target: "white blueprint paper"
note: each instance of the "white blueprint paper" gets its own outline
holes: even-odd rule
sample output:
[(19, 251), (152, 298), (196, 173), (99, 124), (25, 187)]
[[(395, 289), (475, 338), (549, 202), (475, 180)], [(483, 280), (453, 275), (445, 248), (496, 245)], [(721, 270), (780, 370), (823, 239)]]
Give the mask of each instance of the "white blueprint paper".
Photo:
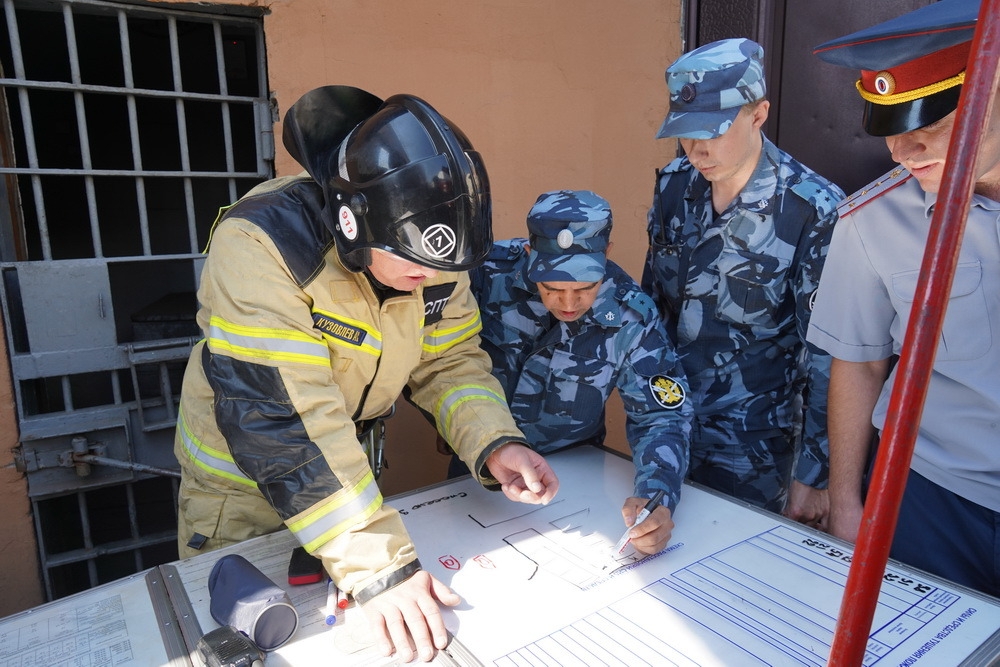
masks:
[[(612, 548), (624, 530), (620, 506), (632, 490), (632, 462), (590, 447), (547, 456), (561, 481), (557, 498), (546, 507), (512, 503), (468, 478), (392, 499), (391, 504), (402, 512), (424, 567), (463, 596), (463, 604), (445, 614), (450, 631), (484, 664), (511, 667), (523, 665), (826, 665), (841, 597), (850, 564), (850, 550), (825, 535), (692, 486), (684, 487), (672, 538), (665, 552), (640, 561), (630, 547), (618, 558)], [(865, 665), (956, 665), (1000, 629), (1000, 601), (984, 598), (891, 563), (884, 579)]]

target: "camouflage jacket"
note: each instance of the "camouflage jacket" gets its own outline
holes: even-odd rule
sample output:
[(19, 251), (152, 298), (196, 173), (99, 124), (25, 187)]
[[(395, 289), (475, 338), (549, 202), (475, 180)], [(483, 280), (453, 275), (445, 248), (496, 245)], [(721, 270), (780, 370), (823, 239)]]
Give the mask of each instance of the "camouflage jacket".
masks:
[(562, 322), (551, 316), (539, 297), (536, 285), (525, 278), (528, 256), (524, 249), (525, 239), (497, 242), (483, 266), (472, 272), (472, 288), (482, 311), (481, 342), (493, 361), (494, 372), (504, 389), (517, 424), (535, 450), (546, 453), (577, 444), (603, 444), (605, 433), (605, 402), (616, 387), (623, 402), (627, 418), (626, 433), (636, 467), (635, 496), (648, 497), (661, 488), (667, 492), (664, 503), (673, 511), (679, 499), (681, 483), (688, 466), (688, 447), (692, 409), (687, 396), (687, 383), (653, 302), (622, 269), (609, 260), (603, 284), (591, 310), (575, 322)]
[(713, 213), (710, 183), (695, 170), (686, 157), (677, 159), (659, 172), (648, 227), (650, 245), (641, 284), (661, 308), (690, 384), (698, 424), (722, 412), (738, 417), (749, 439), (784, 432), (801, 439), (794, 479), (824, 489), (828, 479), (828, 445), (826, 429), (826, 396), (829, 380), (830, 357), (806, 341), (810, 310), (843, 193), (837, 186), (800, 164), (764, 137), (764, 147), (754, 173), (740, 195), (719, 216)]

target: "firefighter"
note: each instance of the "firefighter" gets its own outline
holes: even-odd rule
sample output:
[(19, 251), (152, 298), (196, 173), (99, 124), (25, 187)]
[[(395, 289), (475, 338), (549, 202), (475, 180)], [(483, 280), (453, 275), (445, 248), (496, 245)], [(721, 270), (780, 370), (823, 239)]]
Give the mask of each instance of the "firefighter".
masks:
[(308, 92), (289, 109), (282, 128), (285, 148), (307, 171), (262, 183), (222, 213), (213, 228), (200, 283), (198, 322), (206, 337), (194, 347), (184, 377), (175, 447), (182, 471), (179, 499), (179, 552), (183, 558), (287, 527), (310, 553), (321, 558), (332, 580), (364, 608), (380, 651), (408, 662), (417, 654), (426, 661), (448, 642), (438, 603), (454, 606), (460, 597), (423, 569), (398, 512), (384, 503), (358, 434), (366, 423), (388, 412), (402, 393), (432, 419), (484, 485), (520, 502), (547, 503), (558, 490), (558, 479), (543, 458), (524, 444), (479, 341), (480, 318), (466, 272), (482, 262), (492, 242), (490, 192), (484, 164), (462, 132), (422, 99), (400, 94), (384, 100), (355, 87), (327, 86)]

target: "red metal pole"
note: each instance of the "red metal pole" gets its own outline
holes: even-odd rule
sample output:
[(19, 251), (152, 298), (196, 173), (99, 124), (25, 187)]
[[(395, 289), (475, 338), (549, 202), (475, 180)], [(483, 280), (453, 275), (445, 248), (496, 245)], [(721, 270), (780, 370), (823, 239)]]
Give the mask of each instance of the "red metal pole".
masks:
[(970, 58), (949, 150), (946, 170), (931, 223), (914, 302), (903, 345), (867, 499), (832, 644), (828, 666), (851, 667), (862, 665), (904, 490), (955, 269), (976, 176), (974, 166), (998, 82), (998, 62), (1000, 58), (1000, 0), (982, 0), (974, 34)]

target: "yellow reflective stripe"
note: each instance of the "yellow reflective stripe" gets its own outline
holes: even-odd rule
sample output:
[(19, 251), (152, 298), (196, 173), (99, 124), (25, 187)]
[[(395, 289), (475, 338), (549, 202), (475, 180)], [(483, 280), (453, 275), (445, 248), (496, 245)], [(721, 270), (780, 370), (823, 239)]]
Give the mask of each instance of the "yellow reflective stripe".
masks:
[(480, 314), (477, 310), (473, 317), (466, 322), (453, 327), (437, 329), (425, 337), (422, 346), (425, 353), (440, 353), (470, 338), (481, 331), (482, 327)]
[(224, 452), (210, 447), (201, 442), (190, 430), (184, 419), (183, 413), (179, 410), (178, 415), (182, 443), (189, 458), (194, 465), (209, 473), (237, 483), (247, 485), (256, 488), (256, 483), (241, 472), (228, 451)]
[(315, 365), (329, 366), (330, 362), (328, 346), (323, 342), (299, 331), (252, 327), (234, 324), (214, 315), (210, 320), (209, 334), (207, 343), (213, 352), (225, 351), (268, 361), (285, 361)]
[(370, 517), (381, 507), (383, 499), (371, 470), (353, 488), (344, 490), (336, 495), (328, 502), (319, 505), (305, 516), (287, 525), (307, 551), (311, 552), (338, 536), (354, 525)]
[(443, 435), (447, 436), (451, 430), (451, 420), (458, 408), (467, 401), (476, 400), (489, 400), (507, 407), (506, 398), (482, 385), (460, 385), (445, 393), (439, 402), (436, 410), (438, 417), (438, 423), (444, 425)]
[(366, 334), (364, 340), (361, 344), (355, 344), (341, 339), (336, 336), (324, 331), (322, 327), (317, 328), (326, 340), (333, 344), (353, 350), (358, 350), (376, 356), (380, 356), (382, 349), (382, 337), (380, 332), (369, 323), (359, 320), (352, 319), (339, 314), (333, 314), (316, 308), (312, 313), (321, 315), (334, 323), (341, 323), (362, 330)]
[(218, 210), (217, 216), (213, 222), (209, 232), (209, 236), (202, 254), (207, 254), (209, 249), (214, 232), (223, 217), (227, 211), (236, 205), (233, 203), (228, 205), (220, 207)]

